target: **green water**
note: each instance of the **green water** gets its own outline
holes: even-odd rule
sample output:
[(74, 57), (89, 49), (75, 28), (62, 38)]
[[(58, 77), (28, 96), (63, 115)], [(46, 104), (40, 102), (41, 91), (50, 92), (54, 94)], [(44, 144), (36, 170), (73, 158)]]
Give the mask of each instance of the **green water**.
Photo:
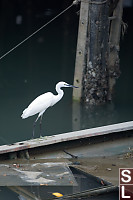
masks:
[[(0, 101), (0, 119), (1, 125), (0, 144), (6, 144), (24, 140), (31, 138), (32, 132), (32, 125), (37, 116), (34, 116), (24, 120), (21, 119), (22, 112), (34, 98), (43, 93), (49, 91), (55, 92), (55, 84), (59, 81), (63, 80), (71, 84), (73, 83), (74, 69), (76, 46), (78, 23), (78, 17), (76, 12), (79, 8), (73, 8), (38, 33), (33, 37), (4, 58), (0, 62), (0, 92), (1, 96)], [(88, 110), (81, 105), (77, 105), (78, 112), (76, 124), (72, 119), (75, 114), (72, 104), (72, 89), (68, 88), (64, 89), (65, 95), (61, 101), (55, 106), (46, 111), (43, 120), (43, 135), (50, 135), (88, 128), (111, 124), (114, 123), (127, 121), (133, 119), (133, 109), (132, 102), (133, 98), (132, 91), (132, 76), (133, 72), (132, 65), (132, 25), (128, 18), (129, 17), (131, 12), (125, 10), (125, 21), (128, 22), (129, 27), (124, 39), (121, 43), (120, 61), (121, 69), (121, 75), (116, 84), (113, 102), (108, 104), (96, 107)], [(0, 55), (2, 55), (21, 41), (27, 36), (34, 32), (38, 28), (42, 26), (45, 22), (50, 20), (55, 15), (61, 11), (53, 8), (49, 11), (47, 7), (43, 10), (35, 10), (31, 8), (25, 11), (22, 9), (20, 13), (23, 17), (22, 24), (16, 24), (16, 17), (19, 13), (14, 5), (11, 11), (7, 10), (1, 14), (1, 21), (3, 29), (0, 32), (0, 42), (1, 44)], [(35, 138), (39, 136), (39, 127), (37, 125)], [(128, 12), (128, 17), (126, 15)]]
[[(55, 84), (62, 80), (72, 84), (73, 82), (75, 58), (77, 36), (78, 22), (78, 17), (76, 13), (78, 9), (77, 7), (72, 9), (41, 31), (32, 38), (26, 42), (0, 61), (0, 145), (12, 143), (19, 141), (30, 139), (32, 134), (32, 125), (37, 116), (34, 116), (24, 120), (21, 119), (22, 112), (34, 98), (43, 93), (49, 91), (55, 93)], [(81, 105), (76, 105), (76, 111), (73, 107), (72, 102), (72, 89), (68, 88), (64, 89), (65, 94), (62, 100), (55, 106), (46, 111), (43, 120), (43, 135), (50, 135), (94, 127), (132, 120), (133, 120), (133, 86), (132, 82), (133, 72), (132, 64), (133, 66), (132, 52), (133, 36), (132, 21), (128, 21), (132, 16), (132, 10), (128, 9), (124, 10), (124, 16), (125, 22), (128, 22), (129, 27), (124, 39), (121, 43), (120, 59), (121, 75), (116, 84), (113, 102), (108, 104), (89, 109), (88, 110)], [(40, 0), (35, 7), (31, 2), (33, 1), (27, 1), (27, 5), (20, 6), (20, 5), (12, 1), (8, 2), (4, 1), (0, 1), (1, 10), (0, 19), (1, 26), (0, 33), (0, 55), (2, 55), (28, 36), (58, 13), (64, 9), (67, 5), (60, 4), (59, 0), (57, 4), (48, 3), (44, 5)], [(22, 24), (16, 24), (16, 16), (22, 15)], [(10, 199), (19, 199), (15, 194), (11, 192)], [(1, 195), (5, 194), (1, 188), (0, 192), (0, 199), (8, 199)], [(39, 127), (37, 124), (35, 136), (39, 137)]]
[[(72, 9), (64, 15), (52, 23), (47, 27), (41, 31), (28, 41), (0, 61), (0, 74), (1, 112), (0, 117), (1, 125), (0, 144), (5, 144), (28, 139), (31, 138), (33, 122), (37, 116), (24, 120), (21, 119), (22, 112), (34, 98), (43, 93), (50, 91), (56, 94), (55, 89), (56, 83), (62, 80), (72, 84), (73, 80), (75, 56), (78, 18), (74, 10)], [(4, 28), (5, 35), (0, 39), (2, 46), (0, 53), (2, 55), (11, 48), (46, 22), (50, 20), (54, 11), (52, 10), (51, 16), (45, 16), (45, 12), (39, 15), (39, 11), (33, 14), (26, 19), (31, 21), (29, 22), (24, 22), (20, 25), (15, 25), (16, 16), (12, 17), (12, 22), (6, 15), (7, 21), (2, 21)], [(51, 135), (59, 133), (71, 131), (72, 127), (71, 121), (72, 89), (65, 89), (65, 95), (62, 101), (54, 107), (50, 109), (45, 113), (43, 123), (44, 121), (44, 135)], [(36, 137), (39, 135), (37, 126), (36, 133)], [(69, 14), (73, 11), (74, 11), (70, 18)], [(59, 9), (56, 13), (60, 13)], [(72, 21), (71, 17), (75, 18)]]

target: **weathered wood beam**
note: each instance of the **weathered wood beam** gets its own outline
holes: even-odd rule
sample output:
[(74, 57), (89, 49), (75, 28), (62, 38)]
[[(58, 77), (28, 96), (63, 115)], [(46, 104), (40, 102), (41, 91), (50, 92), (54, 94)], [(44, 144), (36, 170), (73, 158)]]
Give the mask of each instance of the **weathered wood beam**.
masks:
[[(37, 150), (38, 147), (45, 147), (54, 144), (56, 144), (64, 142), (72, 141), (80, 139), (89, 138), (93, 137), (98, 136), (108, 135), (112, 133), (123, 132), (133, 130), (133, 121), (130, 121), (128, 122), (121, 123), (105, 126), (95, 128), (72, 132), (61, 134), (49, 136), (43, 137), (45, 138), (40, 138), (24, 141), (15, 143), (11, 145), (4, 145), (0, 146), (0, 155), (8, 153), (13, 153), (12, 156), (13, 159), (15, 159), (17, 155), (14, 153), (24, 151), (35, 148)], [(29, 155), (27, 155), (28, 160), (29, 159)]]
[(76, 100), (80, 101), (80, 100), (82, 93), (82, 83), (83, 71), (85, 63), (86, 46), (86, 42), (88, 29), (88, 16), (89, 4), (89, 0), (81, 0), (80, 11), (79, 28), (78, 33), (77, 50), (76, 54), (75, 69), (74, 81), (74, 85), (78, 86), (80, 88), (77, 90), (73, 89), (73, 99)]
[(108, 5), (108, 1), (102, 0), (92, 0), (94, 1), (90, 1), (89, 12), (89, 17), (88, 36), (87, 51), (85, 69), (84, 67), (83, 84), (83, 89), (82, 96), (83, 102), (87, 105), (96, 105), (107, 102), (108, 86), (108, 70), (107, 72), (109, 45), (108, 46), (109, 36), (109, 23), (108, 12), (109, 10)]
[[(113, 90), (115, 84), (116, 78), (118, 78), (120, 73), (119, 68), (119, 46), (121, 27), (122, 16), (122, 12), (123, 8), (122, 9), (123, 0), (109, 0), (111, 1), (103, 0), (82, 0), (81, 3), (80, 14), (79, 27), (77, 47), (75, 69), (74, 84), (79, 86), (79, 90), (73, 89), (73, 99), (84, 102), (85, 105), (96, 105), (104, 103), (110, 100), (112, 100), (112, 96)], [(113, 12), (113, 16), (109, 17), (111, 12)]]
[(114, 10), (113, 15), (114, 19), (111, 21), (110, 30), (110, 35), (109, 42), (110, 46), (109, 61), (108, 69), (109, 73), (109, 85), (108, 100), (112, 100), (112, 96), (114, 87), (116, 80), (119, 76), (120, 75), (119, 64), (119, 46), (121, 31), (122, 18), (123, 10), (123, 0), (119, 0), (119, 1), (115, 9)]

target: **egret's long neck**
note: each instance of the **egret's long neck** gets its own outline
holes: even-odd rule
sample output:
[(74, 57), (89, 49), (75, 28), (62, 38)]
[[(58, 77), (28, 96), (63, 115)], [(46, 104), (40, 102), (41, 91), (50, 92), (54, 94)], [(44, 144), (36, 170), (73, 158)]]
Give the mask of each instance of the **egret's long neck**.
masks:
[(64, 93), (64, 92), (57, 84), (56, 89), (56, 90), (58, 94), (56, 96), (56, 102), (57, 102), (63, 97)]

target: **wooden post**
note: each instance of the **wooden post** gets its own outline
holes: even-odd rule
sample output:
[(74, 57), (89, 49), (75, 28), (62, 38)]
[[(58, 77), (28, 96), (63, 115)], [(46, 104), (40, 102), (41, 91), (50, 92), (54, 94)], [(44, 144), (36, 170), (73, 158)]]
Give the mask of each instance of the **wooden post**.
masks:
[(75, 131), (80, 130), (81, 126), (80, 128), (81, 121), (80, 104), (79, 105), (78, 101), (74, 101), (73, 103), (72, 110), (72, 130)]
[[(118, 78), (119, 74), (119, 45), (121, 25), (122, 11), (122, 4), (123, 0), (116, 0), (112, 3), (107, 0), (81, 0), (79, 27), (77, 47), (76, 60), (75, 68), (74, 85), (79, 86), (79, 89), (73, 89), (73, 99), (78, 101), (82, 100), (86, 105), (96, 105), (104, 103), (112, 99), (112, 93), (116, 78)], [(114, 10), (110, 30), (109, 29), (110, 22), (109, 21), (109, 12), (113, 8)], [(108, 9), (110, 4), (110, 10)]]
[(105, 102), (107, 98), (108, 81), (107, 76), (107, 71), (108, 49), (109, 30), (108, 9), (108, 4), (107, 0), (82, 0), (81, 3), (80, 14), (79, 27), (76, 60), (74, 82), (75, 85), (79, 86), (79, 90), (73, 90), (73, 99), (81, 101), (81, 97), (85, 103), (90, 104), (99, 104)]
[(109, 23), (108, 14), (109, 10), (108, 5), (108, 1), (106, 0), (92, 0), (94, 1), (90, 1), (89, 12), (89, 18), (88, 35), (87, 50), (86, 61), (83, 78), (83, 89), (82, 96), (83, 102), (87, 105), (96, 105), (107, 102), (108, 86), (108, 73), (107, 69), (108, 63), (108, 57), (109, 47), (108, 43), (109, 39)]
[(108, 68), (109, 74), (109, 87), (108, 100), (112, 100), (113, 89), (117, 78), (118, 78), (120, 73), (119, 66), (119, 45), (121, 30), (122, 15), (123, 11), (123, 0), (119, 0), (118, 4), (113, 13), (113, 18), (111, 22), (110, 33), (110, 37), (109, 41), (110, 45), (109, 64)]
[(77, 50), (76, 55), (75, 70), (74, 81), (74, 85), (78, 86), (79, 87), (78, 91), (77, 89), (73, 89), (73, 99), (76, 100), (80, 101), (82, 94), (82, 81), (83, 73), (85, 62), (86, 47), (86, 43), (88, 27), (88, 18), (89, 4), (89, 0), (81, 0), (80, 13), (79, 26), (78, 35)]

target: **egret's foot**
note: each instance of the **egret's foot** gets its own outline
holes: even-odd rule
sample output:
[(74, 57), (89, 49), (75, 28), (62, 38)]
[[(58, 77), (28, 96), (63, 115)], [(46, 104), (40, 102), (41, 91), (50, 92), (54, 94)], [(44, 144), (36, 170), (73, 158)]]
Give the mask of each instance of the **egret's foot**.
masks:
[(40, 134), (39, 140), (44, 140), (44, 136), (41, 136)]
[(44, 139), (44, 137), (40, 136), (39, 139), (39, 141), (43, 141)]

